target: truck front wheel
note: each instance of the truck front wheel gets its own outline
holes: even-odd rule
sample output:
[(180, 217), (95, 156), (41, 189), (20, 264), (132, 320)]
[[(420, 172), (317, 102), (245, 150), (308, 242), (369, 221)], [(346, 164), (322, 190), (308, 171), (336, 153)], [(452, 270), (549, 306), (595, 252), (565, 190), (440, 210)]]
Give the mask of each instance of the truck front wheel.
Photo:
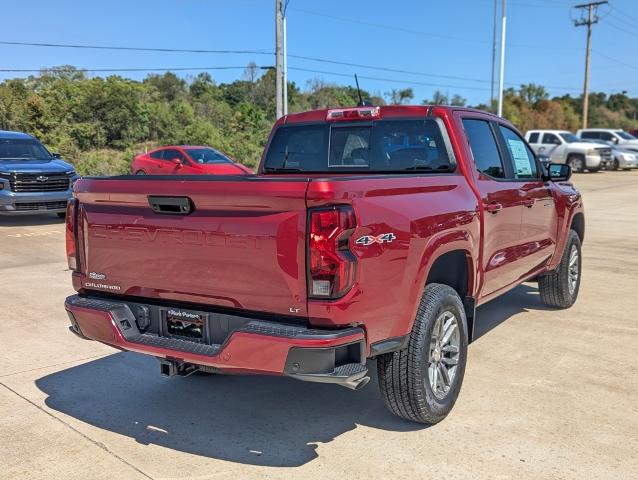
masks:
[(567, 164), (571, 167), (572, 171), (576, 173), (582, 173), (585, 169), (585, 161), (583, 157), (579, 155), (570, 155), (567, 160)]
[(546, 305), (559, 308), (570, 308), (574, 303), (578, 295), (580, 285), (582, 264), (581, 259), (581, 244), (579, 236), (574, 230), (570, 230), (564, 251), (559, 265), (553, 270), (543, 275), (539, 278), (539, 290), (541, 299)]
[(434, 424), (444, 419), (452, 409), (460, 391), (465, 371), (468, 341), (466, 316), (462, 302), (456, 291), (447, 285), (437, 284), (428, 284), (425, 289), (418, 310), (407, 347), (401, 350), (380, 356), (377, 361), (379, 384), (386, 406), (395, 414), (405, 419), (426, 424)]

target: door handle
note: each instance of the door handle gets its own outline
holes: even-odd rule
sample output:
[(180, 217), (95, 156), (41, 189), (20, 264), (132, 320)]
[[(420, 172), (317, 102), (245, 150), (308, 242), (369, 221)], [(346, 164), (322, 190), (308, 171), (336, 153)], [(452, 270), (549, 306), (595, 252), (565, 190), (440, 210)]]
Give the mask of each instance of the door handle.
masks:
[(503, 209), (503, 205), (497, 202), (492, 202), (485, 206), (487, 211), (493, 214), (499, 213), (497, 212)]

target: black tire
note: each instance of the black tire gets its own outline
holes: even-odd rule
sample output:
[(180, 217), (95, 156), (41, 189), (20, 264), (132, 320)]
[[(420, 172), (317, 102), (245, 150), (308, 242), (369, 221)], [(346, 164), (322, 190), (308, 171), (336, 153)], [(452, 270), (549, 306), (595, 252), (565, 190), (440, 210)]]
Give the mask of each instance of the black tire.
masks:
[(582, 156), (578, 155), (570, 155), (567, 159), (567, 163), (572, 169), (573, 173), (582, 173), (586, 167), (585, 160)]
[(614, 159), (612, 165), (612, 169), (614, 170), (618, 170), (620, 166), (619, 163), (620, 162), (616, 159)]
[(146, 175), (146, 171), (145, 173), (143, 170), (139, 170), (134, 174), (137, 175)]
[(58, 212), (57, 215), (59, 218), (64, 219), (66, 218), (66, 212)]
[[(556, 269), (545, 274), (539, 278), (539, 290), (542, 302), (548, 306), (559, 308), (570, 308), (575, 302), (578, 295), (581, 279), (582, 265), (581, 244), (579, 236), (574, 230), (570, 230), (566, 245), (560, 262)], [(577, 253), (578, 259), (576, 267), (577, 272), (577, 276), (575, 284), (570, 286), (570, 262), (574, 249)]]
[[(417, 313), (407, 347), (401, 350), (379, 356), (377, 363), (379, 384), (384, 401), (389, 410), (401, 418), (424, 424), (435, 424), (444, 419), (452, 409), (459, 394), (465, 371), (468, 344), (467, 323), (463, 305), (457, 292), (449, 286), (440, 284), (428, 284), (425, 289)], [(432, 364), (429, 359), (433, 329), (437, 319), (449, 312), (454, 314), (457, 321), (459, 340), (458, 353), (454, 354), (457, 358), (456, 369), (447, 391), (442, 398), (434, 393), (430, 381), (428, 370)]]
[(600, 169), (600, 167), (596, 167), (592, 168), (587, 168), (588, 172), (593, 173), (595, 173), (599, 171)]

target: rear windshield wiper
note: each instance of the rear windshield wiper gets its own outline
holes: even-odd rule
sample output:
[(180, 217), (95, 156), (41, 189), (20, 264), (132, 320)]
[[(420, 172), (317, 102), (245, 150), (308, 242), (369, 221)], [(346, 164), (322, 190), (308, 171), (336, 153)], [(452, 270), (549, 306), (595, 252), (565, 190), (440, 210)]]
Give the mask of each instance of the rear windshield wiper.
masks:
[(303, 170), (299, 168), (283, 167), (265, 167), (264, 170), (266, 172), (302, 172)]
[(435, 169), (429, 166), (421, 165), (416, 165), (414, 166), (406, 168), (402, 170), (413, 170), (434, 171), (447, 171), (451, 168), (450, 167), (446, 165), (442, 165), (438, 167)]

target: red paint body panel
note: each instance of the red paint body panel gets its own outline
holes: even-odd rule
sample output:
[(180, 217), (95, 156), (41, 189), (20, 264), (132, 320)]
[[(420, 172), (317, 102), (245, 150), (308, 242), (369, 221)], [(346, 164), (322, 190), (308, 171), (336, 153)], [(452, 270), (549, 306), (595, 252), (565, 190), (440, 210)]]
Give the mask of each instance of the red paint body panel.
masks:
[[(107, 275), (111, 296), (123, 295), (302, 317), (315, 329), (359, 325), (365, 329), (368, 352), (372, 343), (409, 334), (430, 268), (442, 254), (460, 250), (467, 257), (468, 295), (479, 305), (558, 264), (573, 217), (583, 212), (581, 195), (571, 185), (534, 180), (496, 181), (476, 171), (462, 122), (464, 118), (482, 119), (514, 128), (504, 120), (477, 110), (449, 107), (380, 107), (381, 118), (437, 117), (446, 130), (457, 167), (453, 173), (385, 175), (321, 174), (265, 174), (261, 166), (256, 177), (204, 177), (182, 181), (172, 177), (149, 179), (82, 179), (75, 184), (75, 195), (79, 201), (79, 244), (81, 269), (73, 277), (74, 287), (81, 293), (105, 290), (88, 277), (92, 271)], [(337, 205), (351, 205), (358, 224), (348, 243), (356, 259), (355, 285), (341, 298), (333, 300), (310, 299), (307, 293), (307, 209)], [(233, 369), (279, 372), (285, 347), (275, 341), (233, 336), (242, 359)], [(187, 216), (156, 215), (149, 206), (148, 195), (190, 197), (195, 211)], [(97, 328), (93, 338), (127, 349), (135, 349), (116, 336), (106, 321), (79, 311), (88, 328)], [(283, 124), (326, 121), (327, 109), (284, 116), (275, 125), (273, 132)], [(365, 235), (377, 236), (390, 232), (397, 236), (391, 243), (357, 244), (355, 240)], [(491, 212), (494, 203), (500, 208)]]

